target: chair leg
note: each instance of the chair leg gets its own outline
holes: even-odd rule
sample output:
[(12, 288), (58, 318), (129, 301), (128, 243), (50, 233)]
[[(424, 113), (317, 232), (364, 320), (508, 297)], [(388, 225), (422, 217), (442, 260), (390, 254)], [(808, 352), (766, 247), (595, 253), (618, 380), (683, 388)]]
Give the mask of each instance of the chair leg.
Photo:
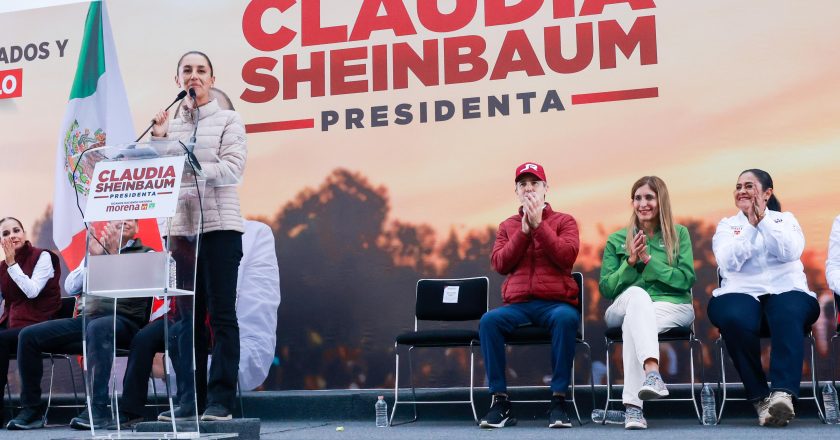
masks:
[(412, 402), (404, 402), (407, 403), (412, 403), (414, 410), (414, 415), (413, 419), (403, 422), (393, 423), (397, 407), (399, 402), (398, 398), (399, 390), (399, 346), (395, 343), (395, 399), (394, 404), (389, 422), (389, 426), (395, 426), (414, 422), (418, 420), (416, 400), (416, 391), (413, 382), (412, 356), (413, 346), (409, 346), (408, 353), (409, 380), (412, 391)]
[(413, 382), (413, 352), (414, 346), (410, 346), (408, 350), (409, 381), (412, 392), (412, 402), (414, 414), (414, 418), (409, 422), (414, 422), (418, 419), (417, 408), (416, 388)]
[(471, 344), (469, 348), (470, 350), (470, 403), (472, 410), (474, 418), (475, 423), (479, 425), (479, 422), (475, 406), (474, 391), (474, 364), (475, 360), (474, 345)]
[(54, 360), (53, 356), (50, 356), (50, 376), (48, 394), (48, 398), (46, 408), (43, 417), (43, 423), (45, 426), (47, 425), (49, 409), (50, 409), (54, 377)]
[(610, 361), (610, 348), (612, 344), (609, 340), (605, 340), (605, 347), (606, 345), (605, 356), (606, 377), (607, 385), (607, 392), (604, 410), (605, 414), (604, 418), (601, 423), (602, 425), (606, 425), (606, 413), (609, 409), (610, 402), (612, 393), (612, 387)]
[(573, 359), (571, 374), (571, 388), (570, 386), (571, 394), (571, 400), (576, 417), (579, 424), (581, 427), (583, 424), (580, 415), (576, 399), (575, 392), (575, 369), (576, 361)]
[(815, 350), (815, 339), (812, 333), (809, 338), (810, 352), (810, 363), (812, 392), (820, 421), (825, 424), (826, 420), (821, 406), (819, 400), (818, 388), (816, 379)]
[(721, 335), (716, 342), (717, 347), (716, 351), (720, 362), (718, 363), (720, 375), (718, 381), (718, 388), (721, 394), (721, 405), (719, 410), (716, 424), (720, 424), (727, 397), (727, 387), (726, 383), (724, 357), (725, 356), (724, 349), (724, 343)]
[(394, 403), (392, 409), (391, 415), (389, 421), (389, 426), (393, 426), (393, 421), (394, 417), (399, 401), (399, 346), (395, 343), (395, 374), (394, 397)]
[(836, 340), (840, 337), (840, 333), (836, 333), (829, 341), (829, 346), (830, 354), (829, 358), (831, 379), (832, 384), (836, 389), (836, 370), (834, 344)]
[(593, 371), (593, 362), (591, 346), (585, 341), (580, 342), (586, 347), (587, 356), (589, 360), (589, 370), (588, 368), (590, 379), (589, 383), (590, 385), (590, 392), (592, 407), (593, 409), (596, 408), (595, 397), (594, 376)]
[[(592, 370), (591, 347), (584, 341), (580, 340), (575, 343), (584, 345), (587, 358), (589, 361), (590, 383), (590, 388), (592, 400), (592, 408), (595, 409), (594, 392), (594, 388)], [(580, 426), (584, 425), (583, 421), (580, 415), (576, 397), (575, 382), (575, 367), (576, 361), (573, 361), (572, 374), (572, 384), (571, 393), (573, 406)]]
[[(694, 347), (695, 343), (700, 344), (699, 340), (695, 338), (689, 339), (690, 359), (691, 395), (697, 417), (700, 424), (702, 424), (702, 418), (697, 402), (695, 391), (695, 379), (694, 356)], [(702, 345), (700, 345), (699, 353), (700, 357), (700, 363), (702, 368)], [(702, 375), (701, 376), (701, 380), (703, 380)]]
[(71, 380), (72, 387), (74, 396), (74, 404), (79, 406), (79, 399), (76, 386), (73, 367), (72, 365), (72, 361), (69, 356), (64, 358), (68, 364), (68, 368)]

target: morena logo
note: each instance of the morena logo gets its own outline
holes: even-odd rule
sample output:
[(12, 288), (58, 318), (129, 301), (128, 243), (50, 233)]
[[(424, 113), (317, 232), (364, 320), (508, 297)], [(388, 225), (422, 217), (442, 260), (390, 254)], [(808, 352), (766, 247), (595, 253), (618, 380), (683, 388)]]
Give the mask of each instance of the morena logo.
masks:
[(0, 99), (4, 99), (17, 98), (22, 96), (22, 90), (23, 86), (22, 81), (23, 73), (23, 69), (14, 69), (8, 70), (0, 71)]

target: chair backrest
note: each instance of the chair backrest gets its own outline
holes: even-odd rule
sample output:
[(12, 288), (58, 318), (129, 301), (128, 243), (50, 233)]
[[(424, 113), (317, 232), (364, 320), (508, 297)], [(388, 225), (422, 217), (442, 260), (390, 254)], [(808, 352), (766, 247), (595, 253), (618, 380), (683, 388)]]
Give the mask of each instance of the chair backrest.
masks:
[(581, 317), (578, 332), (580, 334), (580, 338), (584, 340), (585, 336), (584, 331), (585, 327), (584, 323), (585, 319), (585, 303), (584, 305), (585, 297), (584, 290), (583, 276), (581, 272), (573, 272), (572, 276), (576, 283), (578, 287), (578, 302), (577, 309)]
[(461, 321), (478, 320), (489, 308), (489, 281), (488, 277), (476, 277), (472, 278), (446, 279), (422, 279), (417, 282), (416, 289), (415, 324), (415, 331), (417, 328), (417, 321), (425, 320), (444, 321)]
[(833, 292), (834, 303), (835, 315), (835, 322), (837, 326), (836, 329), (836, 333), (840, 334), (840, 292)]
[(61, 299), (61, 305), (58, 311), (54, 315), (51, 319), (57, 319), (72, 318), (74, 314), (76, 301), (76, 297), (72, 296), (62, 296)]

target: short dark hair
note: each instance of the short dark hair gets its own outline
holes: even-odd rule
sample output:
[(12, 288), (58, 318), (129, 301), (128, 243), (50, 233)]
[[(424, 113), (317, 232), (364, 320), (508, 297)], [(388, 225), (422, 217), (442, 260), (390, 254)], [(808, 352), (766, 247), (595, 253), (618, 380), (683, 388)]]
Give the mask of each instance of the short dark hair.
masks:
[[(763, 190), (770, 189), (774, 189), (772, 177), (766, 171), (759, 169), (748, 169), (739, 174), (740, 176), (746, 173), (751, 173), (755, 176), (761, 185)], [(767, 203), (767, 208), (774, 211), (781, 212), (781, 205), (775, 194), (772, 194)]]

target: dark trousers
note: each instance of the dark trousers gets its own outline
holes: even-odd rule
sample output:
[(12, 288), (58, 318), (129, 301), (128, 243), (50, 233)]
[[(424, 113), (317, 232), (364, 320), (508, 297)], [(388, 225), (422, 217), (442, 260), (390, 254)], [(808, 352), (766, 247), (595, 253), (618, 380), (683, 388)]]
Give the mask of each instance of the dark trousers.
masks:
[(3, 397), (5, 394), (5, 389), (7, 382), (8, 370), (10, 358), (17, 352), (18, 340), (18, 336), (22, 329), (23, 328), (6, 329), (4, 324), (0, 329), (0, 395), (0, 402), (3, 402)]
[[(205, 402), (209, 405), (220, 404), (230, 411), (234, 408), (240, 355), (239, 330), (236, 312), (236, 289), (239, 264), (242, 257), (242, 233), (234, 231), (215, 231), (202, 234), (199, 244), (194, 304), (195, 310), (194, 322), (195, 374), (196, 397), (198, 401), (198, 408), (201, 412)], [(180, 362), (176, 362), (179, 376), (192, 357), (185, 355), (190, 349), (188, 338), (178, 338)], [(208, 315), (213, 339), (212, 356), (213, 361), (208, 375), (207, 371), (208, 337), (205, 323)], [(183, 405), (193, 404), (190, 389), (182, 393), (179, 380), (179, 402)], [(186, 318), (185, 308), (190, 306), (183, 298), (179, 303), (177, 313)]]
[[(47, 321), (24, 328), (19, 335), (17, 357), (19, 374), (21, 381), (21, 405), (25, 407), (41, 407), (41, 380), (43, 373), (42, 352), (76, 354), (81, 344), (83, 319), (78, 317)], [(91, 379), (92, 405), (108, 405), (108, 387), (113, 359), (114, 322), (113, 315), (105, 316), (87, 317), (87, 340), (89, 380)], [(138, 330), (137, 323), (118, 314), (116, 320), (116, 338), (118, 346), (128, 346)]]
[[(757, 401), (766, 397), (773, 391), (784, 391), (798, 398), (800, 387), (804, 354), (803, 339), (819, 315), (819, 303), (808, 294), (797, 290), (774, 295), (762, 295), (758, 301), (748, 294), (730, 293), (711, 298), (708, 305), (708, 315), (710, 320), (720, 331), (734, 365), (745, 387), (747, 400)], [(771, 386), (767, 386), (767, 379), (761, 365), (760, 339), (762, 334), (766, 335), (769, 330), (771, 349), (769, 377)]]
[(487, 312), (480, 320), (479, 329), (482, 352), (491, 393), (505, 393), (507, 388), (505, 374), (506, 365), (505, 350), (505, 336), (521, 325), (532, 324), (549, 328), (552, 334), (551, 351), (551, 364), (553, 373), (551, 383), (551, 390), (556, 393), (565, 394), (570, 384), (577, 332), (580, 320), (580, 315), (574, 306), (563, 302), (536, 300), (522, 303), (510, 304)]
[(153, 364), (155, 354), (164, 351), (164, 324), (166, 317), (150, 323), (141, 329), (132, 340), (123, 383), (123, 392), (120, 402), (120, 410), (135, 416), (143, 414), (148, 394), (148, 382)]

